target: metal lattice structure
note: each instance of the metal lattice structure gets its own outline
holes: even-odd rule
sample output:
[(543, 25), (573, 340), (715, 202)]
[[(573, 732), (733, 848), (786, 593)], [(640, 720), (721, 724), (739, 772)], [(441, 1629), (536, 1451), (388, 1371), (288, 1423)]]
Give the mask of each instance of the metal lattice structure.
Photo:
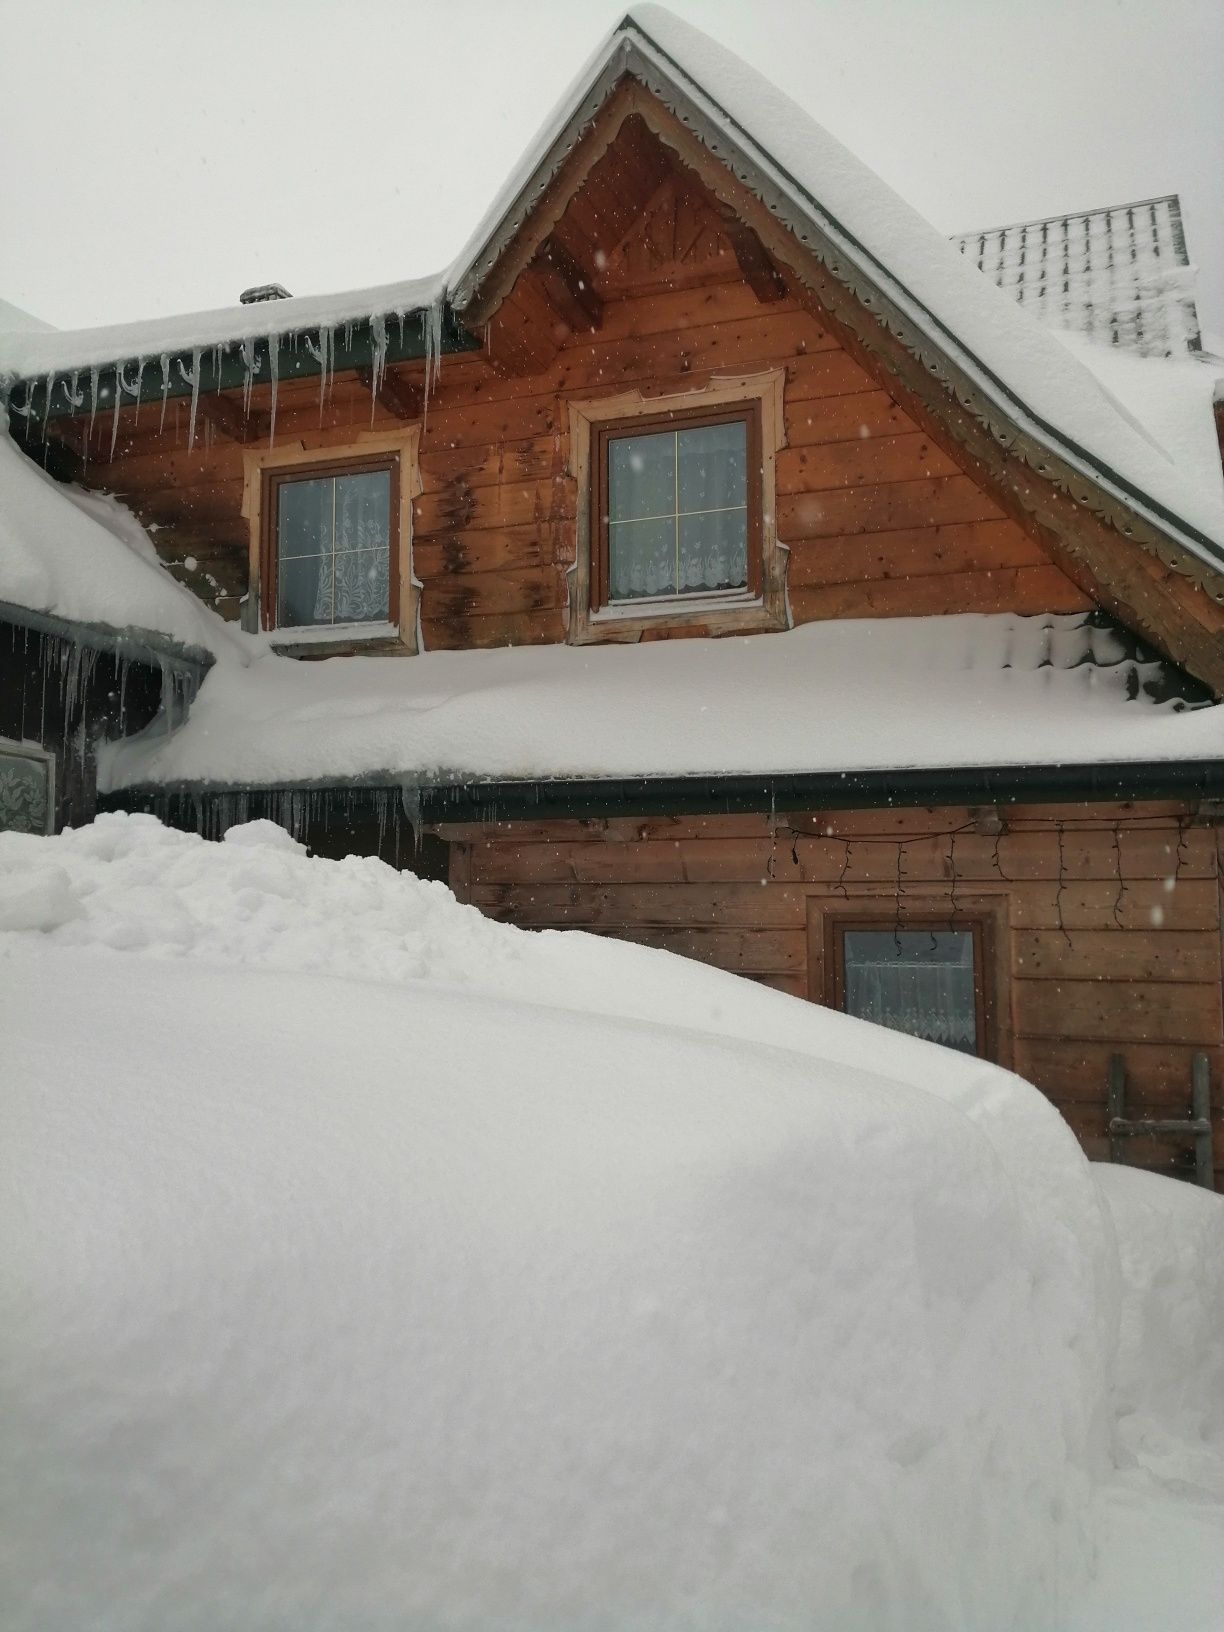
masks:
[(1176, 194), (1070, 215), (1058, 216), (957, 235), (952, 241), (1000, 287), (1040, 321), (1148, 356), (1173, 356), (1202, 349), (1179, 199)]

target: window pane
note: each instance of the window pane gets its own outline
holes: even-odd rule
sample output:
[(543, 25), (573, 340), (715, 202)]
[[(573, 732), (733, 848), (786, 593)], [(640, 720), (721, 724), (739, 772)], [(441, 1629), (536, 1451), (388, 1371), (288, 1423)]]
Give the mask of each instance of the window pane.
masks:
[(614, 522), (647, 517), (672, 516), (675, 512), (675, 435), (671, 430), (656, 434), (615, 438), (607, 443), (609, 520)]
[(675, 522), (670, 516), (663, 519), (609, 525), (609, 595), (611, 600), (622, 600), (675, 592)]
[(741, 509), (682, 516), (679, 523), (680, 553), (680, 589), (685, 592), (711, 591), (747, 586), (747, 511)]
[(742, 420), (725, 424), (695, 427), (679, 431), (679, 510), (685, 512), (746, 505), (747, 424)]
[(390, 471), (381, 470), (336, 478), (336, 551), (389, 547)]
[(286, 627), (386, 620), (389, 616), (390, 518), (391, 473), (387, 469), (329, 477), (312, 477), (282, 482), (277, 489), (278, 625)]
[(291, 480), (280, 484), (277, 491), (278, 555), (279, 560), (330, 552), (331, 546), (332, 478)]
[(335, 557), (334, 580), (334, 620), (338, 623), (373, 621), (385, 621), (388, 615), (388, 579), (389, 555), (386, 546), (378, 549), (346, 552)]
[(281, 561), (278, 577), (278, 597), (277, 624), (282, 628), (332, 622), (332, 555), (304, 557)]
[(973, 934), (968, 930), (845, 930), (844, 935), (845, 1012), (970, 1054), (977, 1052), (977, 1037)]
[(0, 744), (0, 832), (7, 831), (41, 834), (47, 831), (51, 788), (49, 760), (7, 750)]

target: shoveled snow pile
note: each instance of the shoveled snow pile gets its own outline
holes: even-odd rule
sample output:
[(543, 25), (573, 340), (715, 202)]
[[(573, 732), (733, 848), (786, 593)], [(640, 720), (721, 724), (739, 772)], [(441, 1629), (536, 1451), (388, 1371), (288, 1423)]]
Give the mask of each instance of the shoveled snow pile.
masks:
[(111, 816), (55, 839), (0, 834), (0, 1012), (6, 1067), (0, 1194), (7, 1509), (0, 1524), (6, 1628), (398, 1627), (1044, 1628), (1068, 1625), (1093, 1556), (1093, 1494), (1108, 1473), (1107, 1384), (1118, 1317), (1112, 1240), (1090, 1170), (1060, 1118), (1035, 1091), (1002, 1071), (668, 956), (572, 933), (529, 934), (488, 922), (445, 891), (367, 859), (319, 862), (265, 823), (211, 845), (139, 817)]

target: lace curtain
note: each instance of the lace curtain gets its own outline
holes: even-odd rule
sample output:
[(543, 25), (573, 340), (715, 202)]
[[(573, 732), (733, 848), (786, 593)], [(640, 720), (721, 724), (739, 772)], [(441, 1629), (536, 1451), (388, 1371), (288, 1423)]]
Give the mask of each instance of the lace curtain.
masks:
[(281, 484), (278, 505), (278, 626), (287, 627), (380, 621), (389, 617), (390, 559), (390, 472), (381, 470), (330, 477), (305, 478)]
[(673, 594), (691, 594), (741, 587), (747, 583), (747, 426), (742, 419), (719, 425), (699, 426), (612, 439), (608, 444), (609, 592), (613, 601)]
[(844, 937), (845, 1012), (971, 1054), (977, 1050), (977, 1005), (972, 931), (910, 930), (846, 931)]

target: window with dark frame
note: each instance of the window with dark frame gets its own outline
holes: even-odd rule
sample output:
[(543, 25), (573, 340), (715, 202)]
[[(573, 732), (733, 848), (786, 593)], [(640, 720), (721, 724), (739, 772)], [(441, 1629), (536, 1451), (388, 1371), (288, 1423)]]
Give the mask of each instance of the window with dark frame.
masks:
[(839, 920), (832, 928), (832, 1005), (851, 1015), (979, 1057), (989, 1057), (988, 1023), (989, 1007), (985, 976), (984, 926), (977, 922), (938, 920), (893, 924), (878, 918), (860, 921)]
[(751, 405), (623, 420), (596, 428), (594, 512), (591, 609), (664, 610), (694, 601), (738, 601), (760, 596), (762, 559), (761, 436), (758, 405)]
[(399, 459), (383, 458), (303, 465), (265, 472), (262, 554), (262, 609), (265, 628), (296, 629), (392, 623), (398, 620), (398, 586), (394, 558), (399, 499)]

